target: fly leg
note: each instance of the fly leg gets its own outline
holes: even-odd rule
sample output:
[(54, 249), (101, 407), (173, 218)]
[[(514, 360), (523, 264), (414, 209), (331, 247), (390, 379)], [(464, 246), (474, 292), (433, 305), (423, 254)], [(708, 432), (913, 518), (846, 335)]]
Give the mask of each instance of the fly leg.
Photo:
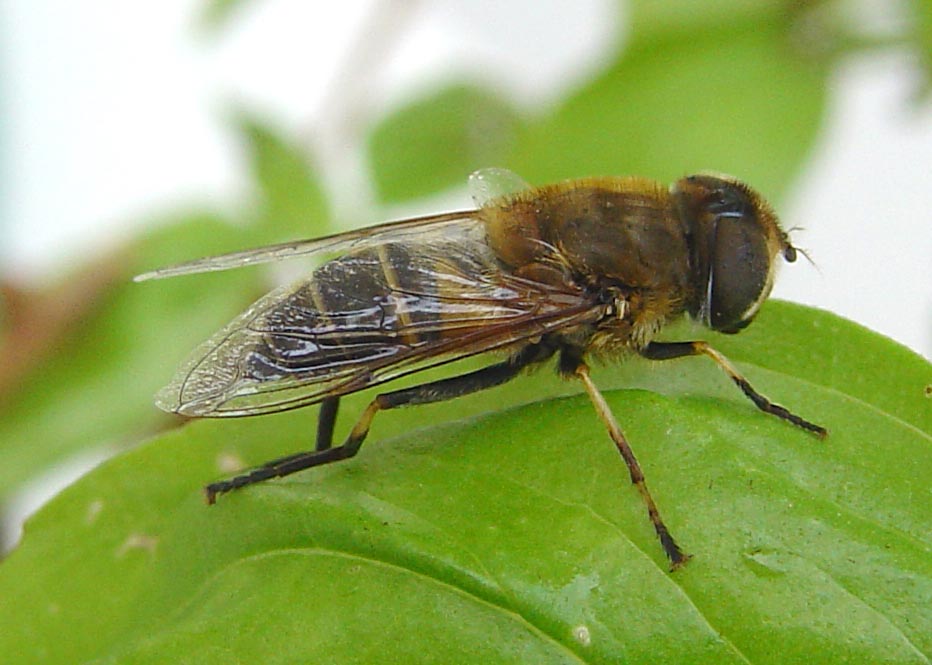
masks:
[(318, 419), (317, 427), (316, 450), (324, 450), (332, 447), (333, 435), (339, 404), (340, 397), (329, 397), (324, 399), (321, 403)]
[(323, 401), (319, 423), (316, 449), (298, 453), (274, 460), (233, 478), (208, 485), (204, 490), (208, 503), (213, 504), (218, 495), (272, 478), (286, 476), (305, 469), (354, 457), (366, 438), (376, 412), (411, 405), (439, 402), (497, 386), (511, 380), (529, 365), (546, 359), (555, 352), (550, 345), (540, 344), (527, 347), (508, 360), (465, 374), (379, 395), (366, 408), (342, 445), (332, 448), (331, 443), (338, 398), (329, 398)]
[(791, 412), (782, 406), (774, 403), (756, 391), (750, 384), (725, 357), (704, 341), (693, 341), (689, 342), (652, 342), (639, 351), (641, 355), (651, 360), (664, 360), (687, 356), (704, 355), (710, 357), (760, 410), (766, 412), (814, 434), (820, 438), (825, 438), (828, 433), (825, 428), (810, 422)]
[[(671, 570), (675, 570), (685, 564), (692, 556), (683, 552), (675, 541), (661, 517), (658, 509), (647, 487), (643, 472), (631, 448), (604, 398), (591, 378), (588, 367), (582, 360), (577, 360), (571, 374), (581, 380), (599, 417), (604, 424), (628, 468), (631, 480), (647, 506), (648, 514), (666, 555), (671, 563)], [(563, 358), (561, 358), (561, 371), (570, 374)]]
[[(327, 397), (321, 403), (317, 426), (317, 434), (315, 451), (304, 451), (272, 460), (251, 471), (228, 480), (211, 484), (205, 488), (208, 503), (213, 504), (217, 495), (244, 485), (260, 481), (264, 479), (259, 477), (262, 469), (288, 469), (298, 460), (306, 458), (310, 455), (331, 449), (335, 423), (339, 405), (340, 397)], [(317, 461), (313, 465), (323, 464), (334, 460)], [(278, 475), (287, 475), (295, 471), (288, 471)], [(243, 480), (251, 476), (257, 479)], [(318, 459), (324, 459), (322, 454)]]

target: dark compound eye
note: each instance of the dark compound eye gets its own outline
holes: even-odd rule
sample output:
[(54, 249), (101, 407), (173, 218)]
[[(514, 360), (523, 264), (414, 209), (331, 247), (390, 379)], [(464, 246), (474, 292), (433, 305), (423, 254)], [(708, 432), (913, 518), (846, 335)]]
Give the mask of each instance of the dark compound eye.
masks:
[(787, 262), (792, 263), (796, 261), (797, 257), (797, 249), (788, 244), (783, 253), (784, 258)]
[(770, 258), (765, 237), (757, 225), (739, 217), (724, 216), (719, 218), (716, 227), (710, 272), (709, 327), (722, 332), (736, 332), (748, 324), (756, 312), (757, 306), (766, 294), (770, 272)]

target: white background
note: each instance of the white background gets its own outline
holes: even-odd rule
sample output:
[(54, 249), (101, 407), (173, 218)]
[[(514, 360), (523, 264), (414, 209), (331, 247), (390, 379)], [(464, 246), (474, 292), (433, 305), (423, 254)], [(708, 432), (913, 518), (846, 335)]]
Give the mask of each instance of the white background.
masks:
[[(591, 0), (569, 4), (551, 0), (533, 3), (534, 30), (514, 29), (530, 17), (528, 4), (470, 0), (398, 2), (259, 0), (244, 3), (229, 27), (210, 35), (198, 22), (204, 3), (193, 0), (127, 3), (121, 0), (7, 0), (0, 5), (0, 268), (7, 279), (47, 278), (133, 235), (132, 225), (187, 204), (229, 205), (246, 197), (244, 168), (222, 112), (230, 102), (245, 104), (292, 131), (317, 139), (329, 178), (358, 178), (358, 138), (340, 110), (389, 104), (451, 72), (479, 73), (515, 90), (523, 103), (548, 100), (593, 70), (608, 47), (617, 20), (614, 2)], [(905, 51), (847, 60), (834, 77), (827, 126), (803, 175), (781, 211), (785, 227), (804, 227), (795, 243), (810, 250), (818, 270), (801, 261), (783, 271), (774, 295), (824, 308), (860, 322), (932, 358), (932, 106), (911, 103), (919, 73)]]

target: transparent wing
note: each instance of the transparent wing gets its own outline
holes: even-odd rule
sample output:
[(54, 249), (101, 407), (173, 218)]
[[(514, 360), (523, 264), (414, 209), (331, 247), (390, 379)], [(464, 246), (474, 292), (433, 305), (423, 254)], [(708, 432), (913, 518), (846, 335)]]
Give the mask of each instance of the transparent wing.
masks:
[(137, 282), (189, 274), (227, 270), (243, 266), (266, 263), (291, 258), (331, 252), (347, 252), (387, 242), (403, 242), (425, 231), (460, 224), (465, 220), (475, 221), (476, 210), (465, 210), (401, 220), (319, 238), (293, 241), (194, 260), (140, 274), (133, 278)]
[(485, 168), (473, 172), (469, 177), (468, 184), (471, 195), (475, 204), (480, 207), (499, 197), (530, 189), (530, 185), (519, 176), (510, 170), (502, 168)]
[(318, 402), (326, 397), (347, 394), (415, 372), (485, 351), (504, 349), (568, 325), (594, 320), (593, 306), (583, 293), (568, 287), (562, 290), (503, 274), (484, 241), (482, 226), (465, 223), (420, 235), (416, 241), (390, 242), (351, 252), (318, 268), (309, 280), (279, 289), (265, 296), (199, 348), (158, 397), (159, 407), (192, 416), (243, 416), (282, 411)]

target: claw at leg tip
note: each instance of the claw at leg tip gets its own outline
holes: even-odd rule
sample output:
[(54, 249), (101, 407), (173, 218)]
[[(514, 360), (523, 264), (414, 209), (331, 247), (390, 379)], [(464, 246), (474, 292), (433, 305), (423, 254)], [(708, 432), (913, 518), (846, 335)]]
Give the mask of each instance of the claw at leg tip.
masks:
[(676, 557), (671, 558), (670, 572), (674, 572), (678, 570), (687, 564), (694, 556), (690, 554), (685, 554), (678, 552)]

